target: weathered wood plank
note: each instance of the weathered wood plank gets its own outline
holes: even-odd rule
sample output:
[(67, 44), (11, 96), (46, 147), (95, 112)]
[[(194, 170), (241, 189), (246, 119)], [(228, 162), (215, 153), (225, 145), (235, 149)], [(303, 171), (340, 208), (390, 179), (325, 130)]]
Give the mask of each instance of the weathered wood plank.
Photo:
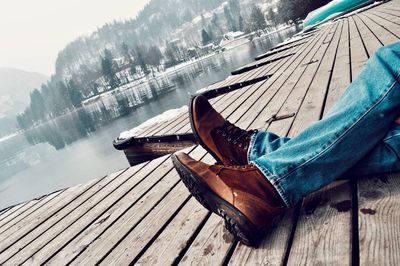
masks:
[(393, 23), (398, 24), (399, 24), (400, 20), (400, 12), (394, 12), (390, 10), (382, 8), (376, 8), (369, 11), (369, 12), (373, 13), (386, 19), (393, 22)]
[(60, 191), (45, 197), (21, 215), (20, 215), (14, 219), (10, 220), (6, 223), (4, 225), (0, 230), (0, 237), (5, 239), (6, 238), (11, 234), (12, 234), (15, 229), (15, 228), (19, 226), (21, 221), (25, 219), (29, 219), (29, 216), (33, 214), (37, 211), (39, 212), (40, 209), (48, 203), (52, 201), (60, 195), (64, 191)]
[[(191, 200), (190, 194), (185, 186), (180, 182), (177, 187), (178, 191), (172, 192), (158, 205), (154, 208), (150, 214), (146, 217), (136, 226), (134, 231), (130, 232), (122, 238), (122, 239), (118, 244), (107, 256), (101, 263), (103, 265), (108, 265), (111, 263), (124, 264), (131, 263), (143, 250), (148, 242), (152, 242), (154, 245), (154, 235), (163, 234), (170, 237), (172, 235), (176, 234), (176, 227), (168, 227), (164, 229), (163, 225), (176, 218), (178, 225), (183, 223), (187, 218), (187, 211), (191, 212), (193, 205), (187, 205)], [(171, 247), (176, 249), (177, 253), (173, 253), (169, 255), (169, 260), (174, 260), (179, 252), (193, 232), (189, 232), (189, 234), (181, 234), (184, 232), (179, 232), (178, 239), (174, 239), (180, 244), (176, 245), (168, 242), (164, 243), (162, 241), (158, 242), (159, 248), (166, 249), (165, 245), (171, 245)], [(199, 209), (196, 209), (200, 216), (205, 217), (208, 212), (203, 206)], [(200, 224), (203, 219), (197, 219), (197, 221), (192, 221), (188, 225), (195, 228)], [(212, 163), (213, 161), (209, 155), (203, 160), (207, 163)], [(131, 243), (140, 239), (140, 244), (132, 248)], [(175, 199), (176, 203), (169, 202), (170, 199)], [(184, 214), (178, 218), (177, 217), (182, 211)], [(129, 249), (129, 255), (125, 251)], [(177, 209), (180, 212), (176, 213)], [(164, 256), (167, 256), (166, 252)]]
[[(115, 204), (130, 192), (144, 186), (144, 190), (153, 185), (155, 181), (146, 182), (149, 175), (156, 169), (161, 174), (156, 177), (157, 181), (171, 169), (169, 160), (169, 156), (160, 157), (160, 161), (156, 161), (156, 164), (151, 164), (155, 161), (151, 162), (124, 182), (119, 182), (123, 180), (122, 175), (108, 186), (107, 189), (102, 190), (97, 193), (86, 202), (83, 203), (69, 215), (63, 218), (62, 223), (56, 223), (23, 249), (19, 251), (17, 255), (9, 261), (10, 263), (39, 264), (46, 260), (65, 244), (105, 213)], [(137, 195), (141, 195), (140, 190)]]
[(399, 174), (386, 176), (363, 178), (358, 180), (358, 195), (359, 199), (358, 206), (359, 235), (360, 261), (360, 265), (400, 265), (400, 214), (399, 209), (400, 199), (399, 194), (400, 184)]
[[(199, 226), (199, 225), (204, 219), (208, 218), (209, 212), (192, 197), (186, 205), (179, 212), (168, 225), (166, 229), (151, 244), (149, 248), (137, 261), (135, 260), (132, 262), (138, 265), (171, 265), (180, 253), (185, 247), (185, 245), (193, 233)], [(119, 263), (131, 263), (128, 259), (127, 261), (119, 261)]]
[(19, 206), (14, 207), (10, 209), (3, 213), (3, 214), (0, 221), (0, 229), (5, 225), (11, 221), (13, 219), (24, 213), (30, 209), (42, 199), (43, 198), (39, 199), (35, 199), (28, 202), (24, 203)]
[(369, 18), (369, 17), (365, 15), (367, 14), (361, 13), (357, 15), (362, 21), (377, 37), (384, 45), (390, 44), (398, 40), (398, 38), (379, 25), (374, 21)]
[(229, 249), (232, 245), (233, 239), (232, 235), (225, 229), (224, 225), (224, 221), (218, 216), (213, 213), (203, 228), (182, 259), (179, 263), (181, 265), (221, 265), (225, 258)]
[[(352, 257), (351, 256), (351, 215), (350, 211), (352, 206), (350, 186), (348, 182), (342, 184), (334, 189), (326, 188), (306, 198), (302, 208), (288, 263), (313, 264), (321, 263), (324, 265), (351, 264)], [(362, 67), (367, 61), (368, 57), (365, 49), (360, 49), (361, 39), (353, 19), (349, 18), (350, 47), (351, 69), (353, 76), (357, 75)], [(339, 71), (348, 69), (344, 59), (341, 65), (336, 65), (334, 71)], [(314, 226), (314, 224), (323, 224), (324, 226)], [(331, 82), (331, 86), (335, 85)], [(313, 216), (309, 216), (312, 212)], [(308, 240), (309, 244), (305, 244)], [(313, 229), (318, 227), (318, 230)]]
[(351, 63), (351, 76), (353, 80), (357, 77), (361, 70), (367, 62), (368, 60), (368, 55), (365, 48), (364, 49), (364, 44), (362, 40), (353, 18), (354, 17), (349, 17), (348, 22), (349, 22), (350, 32), (350, 48), (351, 54), (350, 52), (351, 59), (350, 57)]
[[(331, 75), (337, 55), (339, 44), (343, 29), (343, 21), (339, 21), (335, 34), (327, 50), (326, 54), (322, 60), (321, 65), (309, 87), (308, 92), (305, 96), (304, 100), (295, 117), (290, 129), (290, 135), (295, 136), (297, 135), (312, 123), (319, 120), (321, 118), (321, 114), (324, 107), (324, 102), (331, 80)], [(268, 130), (272, 130), (271, 126)]]
[[(245, 123), (252, 128), (264, 128), (270, 125), (266, 121), (273, 115), (278, 113), (287, 99), (288, 96), (293, 90), (305, 71), (309, 67), (314, 67), (313, 61), (314, 56), (323, 45), (323, 49), (327, 49), (327, 44), (323, 44), (327, 37), (332, 38), (335, 31), (336, 24), (333, 28), (329, 27), (322, 31), (323, 35), (319, 38), (317, 43), (303, 52), (302, 57), (290, 65), (289, 65), (287, 69), (283, 71), (282, 76), (273, 83), (268, 89), (264, 95), (258, 96), (263, 100), (256, 101), (254, 105), (250, 109), (240, 120), (240, 122)], [(271, 131), (276, 132), (275, 128)], [(300, 66), (304, 65), (304, 67)]]
[(302, 206), (288, 261), (288, 265), (351, 265), (351, 213), (350, 186), (348, 181), (334, 188), (329, 187), (313, 194), (307, 197)]
[[(71, 261), (84, 251), (85, 256), (91, 254), (92, 250), (96, 250), (100, 248), (102, 244), (97, 239), (104, 234), (114, 235), (114, 230), (118, 231), (120, 227), (125, 227), (129, 228), (128, 224), (132, 224), (139, 223), (171, 190), (180, 180), (178, 175), (172, 171), (172, 165), (170, 171), (162, 178), (157, 183), (153, 178), (160, 178), (160, 173), (154, 172), (142, 183), (128, 194), (120, 201), (115, 204), (105, 213), (99, 217), (88, 227), (70, 242), (55, 254), (48, 263), (53, 263)], [(205, 150), (198, 148), (189, 154), (198, 160), (204, 155)], [(149, 187), (153, 182), (154, 187)], [(188, 152), (191, 150), (185, 150)]]
[(60, 206), (55, 206), (55, 211), (45, 215), (26, 220), (27, 224), (22, 227), (14, 234), (5, 239), (0, 244), (2, 248), (2, 253), (0, 253), (0, 263), (11, 258), (20, 261), (26, 259), (24, 256), (31, 256), (36, 250), (41, 248), (43, 244), (38, 240), (43, 239), (44, 244), (49, 236), (48, 232), (52, 230), (57, 230), (61, 232), (72, 222), (77, 220), (82, 215), (94, 207), (99, 201), (126, 182), (135, 180), (130, 182), (139, 182), (140, 174), (132, 178), (131, 177), (140, 170), (143, 172), (152, 170), (165, 158), (160, 158), (160, 160), (155, 160), (149, 163), (132, 167), (120, 175), (116, 174), (109, 175), (92, 186), (90, 181), (88, 189), (84, 188), (84, 192), (81, 194), (78, 193), (67, 205), (63, 201)]
[(353, 21), (355, 22), (356, 26), (359, 31), (363, 42), (367, 51), (369, 58), (378, 48), (382, 47), (382, 44), (377, 38), (365, 25), (358, 16), (352, 16)]
[(266, 233), (263, 240), (258, 248), (250, 248), (240, 243), (235, 250), (229, 262), (229, 265), (272, 265), (283, 265), (285, 253), (288, 244), (289, 236), (288, 232), (292, 231), (293, 221), (293, 210), (290, 210), (280, 217), (276, 218)]
[(371, 20), (378, 24), (378, 25), (386, 30), (387, 34), (392, 35), (398, 40), (400, 35), (400, 27), (392, 21), (390, 21), (385, 18), (381, 16), (376, 14), (375, 12), (370, 11), (368, 12), (364, 12), (365, 15)]
[[(133, 224), (134, 228), (130, 225), (119, 227), (118, 231), (114, 231), (111, 235), (107, 234), (103, 235), (98, 238), (98, 249), (94, 250), (95, 254), (83, 252), (76, 260), (72, 262), (72, 265), (93, 264), (102, 260), (104, 256), (108, 256), (101, 262), (106, 265), (118, 264), (122, 261), (133, 260), (154, 236), (175, 213), (178, 207), (187, 202), (190, 197), (190, 195), (185, 186), (180, 182), (163, 200), (160, 204), (156, 205), (149, 215), (148, 215), (137, 225)], [(131, 246), (133, 242), (135, 245)]]
[[(313, 264), (333, 265), (340, 264), (347, 265), (351, 263), (351, 193), (349, 184), (345, 183), (344, 187), (340, 187), (337, 192), (329, 188), (314, 193), (306, 198), (303, 203), (299, 216), (295, 234), (289, 256), (288, 263)], [(331, 108), (334, 103), (344, 90), (349, 83), (351, 78), (350, 73), (350, 44), (352, 36), (350, 34), (355, 32), (349, 23), (349, 18), (343, 20), (343, 26), (341, 36), (336, 54), (336, 59), (333, 66), (332, 78), (329, 87), (327, 98), (327, 105), (325, 105), (325, 116), (327, 108)], [(342, 205), (346, 205), (346, 210), (335, 210), (335, 204)], [(344, 80), (340, 80), (338, 77), (344, 75)], [(329, 202), (331, 208), (327, 208)], [(354, 40), (358, 37), (354, 35)], [(334, 88), (334, 93), (330, 92)]]
[[(285, 88), (290, 86), (286, 84), (292, 84), (289, 94), (283, 95), (287, 98), (277, 100), (274, 98), (272, 105), (273, 107), (269, 106), (270, 110), (276, 110), (277, 115), (280, 116), (292, 113), (298, 113), (306, 95), (310, 95), (310, 97), (314, 97), (310, 92), (310, 87), (314, 80), (314, 79), (321, 80), (329, 80), (329, 72), (325, 71), (318, 71), (322, 65), (325, 65), (325, 57), (329, 47), (335, 47), (335, 45), (331, 46), (333, 38), (339, 32), (338, 27), (339, 23), (338, 22), (334, 31), (328, 35), (321, 46), (314, 53), (310, 53), (310, 57), (306, 60), (313, 63), (305, 65), (304, 64), (298, 67), (287, 83), (284, 84)], [(273, 123), (269, 128), (270, 131), (275, 132), (277, 123)], [(285, 123), (289, 127), (283, 130), (288, 133), (291, 127), (291, 123)], [(305, 121), (303, 119), (304, 124), (301, 125), (309, 124), (317, 120)], [(317, 115), (321, 114), (318, 112), (312, 112), (309, 109), (308, 112)], [(295, 132), (291, 131), (290, 134), (291, 137), (295, 136)], [(280, 107), (276, 106), (277, 102), (283, 103)], [(323, 84), (315, 84), (319, 87), (320, 91)], [(292, 122), (296, 117), (295, 115), (293, 118), (287, 118)], [(315, 90), (311, 90), (311, 93), (315, 93)], [(284, 93), (280, 93), (279, 97)], [(330, 49), (330, 52), (335, 50)], [(305, 129), (304, 126), (301, 130)]]
[(335, 62), (334, 69), (335, 70), (332, 75), (330, 83), (324, 111), (324, 116), (328, 113), (334, 104), (346, 88), (350, 82), (351, 77), (350, 75), (350, 71), (349, 40), (349, 27), (348, 20), (344, 20), (344, 24), (342, 34), (342, 36), (340, 40)]

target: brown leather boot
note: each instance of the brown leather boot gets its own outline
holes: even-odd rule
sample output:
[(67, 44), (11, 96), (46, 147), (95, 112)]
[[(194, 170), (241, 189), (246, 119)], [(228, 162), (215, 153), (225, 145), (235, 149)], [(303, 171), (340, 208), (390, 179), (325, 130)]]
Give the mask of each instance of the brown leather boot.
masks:
[(204, 96), (196, 96), (191, 99), (189, 111), (192, 130), (200, 145), (204, 148), (217, 160), (217, 164), (232, 165), (241, 165), (248, 164), (247, 157), (247, 152), (249, 147), (251, 136), (257, 132), (257, 130), (246, 131), (237, 127), (226, 120), (213, 108)]
[(173, 154), (172, 160), (182, 180), (194, 197), (205, 207), (222, 217), (225, 221), (225, 227), (242, 242), (247, 245), (254, 246), (258, 245), (262, 237), (264, 231), (270, 224), (273, 218), (286, 210), (283, 201), (275, 189), (261, 172), (254, 165), (236, 166), (209, 165), (193, 159), (184, 153)]

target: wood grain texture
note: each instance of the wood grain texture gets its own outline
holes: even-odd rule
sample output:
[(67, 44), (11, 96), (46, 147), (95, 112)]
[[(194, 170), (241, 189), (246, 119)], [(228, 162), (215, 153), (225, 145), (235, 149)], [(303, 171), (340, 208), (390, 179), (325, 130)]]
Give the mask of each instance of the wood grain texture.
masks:
[(358, 181), (358, 193), (359, 201), (358, 208), (360, 261), (360, 265), (400, 265), (400, 214), (399, 210), (400, 202), (400, 175), (393, 175), (377, 177), (363, 178)]
[[(171, 265), (176, 259), (180, 253), (186, 246), (187, 241), (189, 240), (193, 233), (199, 226), (200, 223), (208, 216), (208, 212), (196, 199), (192, 197), (179, 212), (168, 225), (168, 226), (157, 238), (135, 264), (140, 265)], [(130, 262), (128, 259), (126, 262)]]
[[(161, 174), (154, 176), (149, 174), (153, 172), (154, 166), (149, 168), (144, 168), (135, 174), (135, 178), (129, 178), (124, 182), (114, 182), (109, 186), (107, 190), (102, 190), (94, 195), (89, 201), (82, 204), (77, 208), (74, 211), (68, 218), (64, 218), (64, 223), (58, 223), (54, 225), (48, 230), (42, 234), (36, 239), (34, 244), (28, 246), (23, 250), (19, 252), (15, 259), (18, 263), (23, 262), (34, 265), (42, 263), (52, 256), (56, 252), (66, 243), (67, 243), (83, 230), (87, 228), (94, 221), (99, 217), (111, 209), (114, 205), (118, 203), (128, 195), (128, 201), (134, 201), (156, 182), (173, 168), (168, 156), (161, 158), (162, 163), (156, 167)], [(33, 257), (28, 255), (34, 251)]]
[(290, 250), (288, 265), (351, 265), (351, 213), (350, 186), (348, 182), (332, 188), (327, 188), (317, 192), (307, 197), (302, 206), (292, 246)]
[(211, 265), (221, 265), (226, 257), (227, 253), (233, 242), (233, 238), (231, 234), (225, 229), (224, 225), (224, 221), (218, 215), (212, 214), (205, 225), (200, 232), (182, 259), (179, 263), (181, 265), (202, 265), (206, 266)]

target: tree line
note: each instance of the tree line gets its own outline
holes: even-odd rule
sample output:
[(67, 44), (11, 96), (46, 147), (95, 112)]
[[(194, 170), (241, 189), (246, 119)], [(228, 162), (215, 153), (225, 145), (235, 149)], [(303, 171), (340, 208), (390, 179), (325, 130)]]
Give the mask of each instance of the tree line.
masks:
[[(280, 0), (277, 5), (269, 5), (266, 11), (256, 4), (260, 1), (251, 0), (249, 6), (244, 6), (237, 0), (228, 0), (227, 4), (223, 6), (223, 13), (215, 11), (224, 2), (220, 0), (203, 1), (197, 0), (181, 0), (183, 9), (176, 10), (176, 1), (166, 0), (152, 0), (137, 17), (133, 20), (108, 24), (101, 28), (92, 36), (78, 39), (70, 44), (59, 53), (56, 63), (56, 72), (47, 83), (42, 85), (40, 89), (33, 90), (30, 95), (30, 104), (23, 113), (18, 115), (17, 122), (20, 129), (26, 129), (44, 121), (64, 114), (82, 106), (82, 101), (108, 90), (112, 90), (124, 84), (188, 60), (201, 54), (201, 46), (211, 43), (217, 44), (225, 33), (232, 31), (242, 31), (247, 33), (274, 27), (275, 25), (304, 18), (309, 11), (328, 1), (296, 0)], [(171, 40), (172, 32), (183, 24), (194, 20), (199, 13), (200, 17), (198, 25), (192, 26), (198, 30), (190, 33), (184, 41), (185, 47), (182, 42)], [(188, 46), (196, 48), (188, 50)]]

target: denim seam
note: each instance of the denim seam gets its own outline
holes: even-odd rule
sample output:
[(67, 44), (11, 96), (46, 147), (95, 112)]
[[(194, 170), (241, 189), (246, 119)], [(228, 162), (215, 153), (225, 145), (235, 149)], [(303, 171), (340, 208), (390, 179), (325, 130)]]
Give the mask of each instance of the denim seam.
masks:
[(395, 137), (399, 137), (400, 136), (400, 132), (399, 134), (395, 134), (388, 137), (382, 140), (385, 141), (389, 140)]
[[(357, 125), (360, 120), (361, 119), (370, 113), (376, 106), (380, 104), (387, 95), (392, 91), (396, 84), (400, 84), (398, 83), (398, 79), (400, 76), (400, 72), (396, 77), (394, 81), (391, 85), (377, 100), (372, 106), (368, 109), (346, 130), (335, 139), (332, 142), (332, 143), (322, 150), (317, 154), (300, 165), (291, 171), (285, 174), (281, 177), (276, 180), (279, 181), (288, 177), (288, 176), (304, 166), (305, 165), (321, 156), (323, 154), (327, 151), (341, 139), (352, 129), (353, 129), (355, 125)], [(332, 141), (328, 141), (328, 143), (330, 142)]]
[(289, 202), (286, 196), (286, 192), (280, 183), (276, 176), (271, 173), (268, 169), (258, 164), (257, 162), (253, 161), (252, 163), (263, 173), (266, 178), (274, 187), (280, 196), (287, 207), (291, 207), (290, 206)]

